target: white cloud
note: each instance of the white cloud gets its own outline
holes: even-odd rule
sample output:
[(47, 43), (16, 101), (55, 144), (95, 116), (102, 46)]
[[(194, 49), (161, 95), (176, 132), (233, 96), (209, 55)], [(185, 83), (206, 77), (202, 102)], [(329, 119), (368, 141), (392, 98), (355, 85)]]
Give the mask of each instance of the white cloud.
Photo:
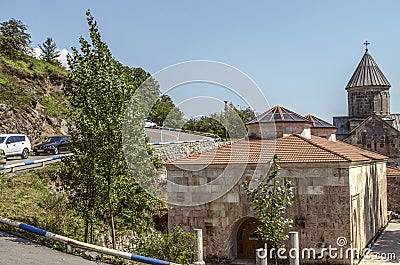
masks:
[(63, 66), (68, 69), (68, 65), (67, 58), (68, 54), (70, 54), (70, 52), (68, 50), (64, 49), (60, 50), (59, 49), (60, 54), (58, 58), (57, 58), (60, 62), (62, 65)]
[[(58, 58), (57, 59), (62, 65), (64, 67), (68, 69), (67, 55), (71, 53), (66, 49), (62, 49), (62, 50), (57, 49), (57, 52), (58, 50), (60, 54)], [(32, 50), (32, 54), (34, 58), (40, 59), (40, 55), (42, 54), (42, 50), (39, 48), (33, 48)]]
[(41, 54), (42, 54), (42, 50), (39, 48), (34, 48), (33, 47), (32, 52), (33, 57), (37, 58), (38, 60)]

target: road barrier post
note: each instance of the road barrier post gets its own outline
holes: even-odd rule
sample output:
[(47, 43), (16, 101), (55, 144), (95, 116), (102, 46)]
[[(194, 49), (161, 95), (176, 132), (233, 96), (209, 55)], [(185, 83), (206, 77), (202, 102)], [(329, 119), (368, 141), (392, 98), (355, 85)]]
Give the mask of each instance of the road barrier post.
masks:
[(197, 261), (194, 262), (195, 265), (205, 265), (205, 263), (203, 257), (203, 242), (202, 229), (193, 229), (196, 231), (197, 237)]
[(73, 250), (71, 245), (67, 244), (66, 246), (67, 248), (67, 252), (68, 254), (72, 254)]
[(256, 249), (256, 265), (267, 265), (268, 255), (267, 256), (268, 250), (267, 252), (267, 247), (266, 245), (264, 249), (262, 248)]

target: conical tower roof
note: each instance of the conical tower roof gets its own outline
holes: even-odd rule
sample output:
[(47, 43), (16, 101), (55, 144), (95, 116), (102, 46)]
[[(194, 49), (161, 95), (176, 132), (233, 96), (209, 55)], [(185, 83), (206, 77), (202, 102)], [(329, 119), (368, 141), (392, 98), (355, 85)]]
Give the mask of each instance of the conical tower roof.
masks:
[(390, 84), (369, 53), (367, 48), (365, 53), (355, 71), (347, 85), (346, 89), (358, 87), (372, 86), (377, 87), (390, 87)]
[(309, 121), (302, 116), (296, 113), (281, 106), (277, 105), (263, 113), (251, 121), (246, 124), (250, 124), (264, 122), (304, 122), (308, 123), (311, 121)]

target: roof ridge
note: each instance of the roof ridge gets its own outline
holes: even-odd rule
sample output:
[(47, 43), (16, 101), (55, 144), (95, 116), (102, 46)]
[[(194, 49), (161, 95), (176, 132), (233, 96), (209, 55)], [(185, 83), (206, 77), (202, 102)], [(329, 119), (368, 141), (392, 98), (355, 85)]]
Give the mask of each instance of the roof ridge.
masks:
[[(368, 150), (362, 148), (354, 145), (352, 145), (343, 141), (337, 140), (337, 142), (353, 147), (359, 150), (360, 151), (371, 154), (373, 154), (381, 156), (388, 157), (386, 156), (381, 154)], [(371, 157), (365, 154), (359, 154), (365, 157), (373, 159), (372, 155)]]
[(336, 126), (317, 116), (312, 114), (306, 114), (308, 115), (304, 116), (306, 120), (308, 120), (313, 123), (313, 127), (328, 128), (336, 128)]
[[(344, 159), (349, 162), (353, 161), (352, 160), (345, 156), (335, 151), (328, 149), (328, 148), (321, 145), (312, 141), (313, 140), (309, 139), (297, 134), (291, 134), (315, 146), (324, 150), (340, 157)], [(324, 139), (324, 138), (319, 137), (319, 138)], [(319, 136), (315, 136), (313, 137), (317, 137)]]
[(349, 132), (349, 136), (344, 139), (344, 140), (351, 136), (352, 133), (358, 128), (362, 125), (364, 125), (369, 119), (373, 117), (378, 118), (378, 122), (379, 121), (384, 124), (388, 126), (388, 127), (393, 129), (397, 131), (399, 131), (399, 130), (390, 124), (386, 122), (379, 116), (374, 113), (370, 115), (362, 121), (359, 125), (354, 128)]
[(366, 155), (368, 154), (363, 154), (365, 153), (377, 155), (387, 157), (387, 156), (381, 154), (368, 150), (362, 148), (354, 145), (352, 145), (343, 141), (337, 140), (337, 142), (342, 143), (342, 144), (350, 146), (357, 149), (358, 150), (364, 152), (359, 155), (361, 155), (368, 158), (373, 159), (373, 157), (371, 156)]

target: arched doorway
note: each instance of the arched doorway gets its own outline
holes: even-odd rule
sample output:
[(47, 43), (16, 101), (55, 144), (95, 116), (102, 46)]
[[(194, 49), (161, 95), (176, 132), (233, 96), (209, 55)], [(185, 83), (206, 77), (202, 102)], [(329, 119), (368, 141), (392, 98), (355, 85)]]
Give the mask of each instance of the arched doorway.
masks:
[(255, 218), (249, 218), (240, 225), (238, 230), (237, 237), (237, 259), (255, 259), (256, 253), (255, 254), (256, 249), (263, 248), (267, 241), (263, 239), (256, 231), (261, 222)]

